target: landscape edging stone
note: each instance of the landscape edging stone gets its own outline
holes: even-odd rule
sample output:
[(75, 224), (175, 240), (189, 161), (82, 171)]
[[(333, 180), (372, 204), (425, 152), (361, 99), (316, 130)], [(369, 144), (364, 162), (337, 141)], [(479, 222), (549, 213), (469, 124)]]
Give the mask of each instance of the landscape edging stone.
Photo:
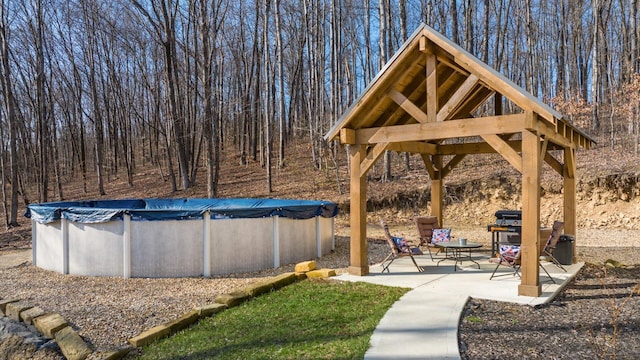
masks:
[(92, 350), (81, 337), (78, 333), (69, 326), (66, 326), (55, 333), (54, 339), (55, 339), (63, 354), (68, 360), (83, 360), (92, 354)]

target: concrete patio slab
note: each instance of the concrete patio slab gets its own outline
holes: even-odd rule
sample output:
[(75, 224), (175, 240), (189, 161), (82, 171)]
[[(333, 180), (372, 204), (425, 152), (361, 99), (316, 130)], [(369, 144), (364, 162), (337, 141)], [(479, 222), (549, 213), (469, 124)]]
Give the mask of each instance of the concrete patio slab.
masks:
[(426, 269), (420, 274), (408, 258), (401, 258), (394, 261), (390, 268), (390, 273), (381, 273), (382, 268), (379, 264), (370, 266), (370, 274), (366, 276), (341, 275), (333, 279), (348, 281), (359, 281), (388, 286), (405, 287), (412, 289), (393, 305), (381, 320), (371, 338), (371, 345), (365, 355), (365, 359), (375, 360), (382, 359), (460, 359), (458, 344), (458, 324), (465, 305), (469, 298), (475, 298), (509, 302), (533, 306), (550, 302), (577, 273), (585, 263), (566, 266), (567, 273), (551, 263), (541, 262), (554, 280), (555, 284), (541, 271), (542, 296), (538, 297), (519, 296), (517, 292), (520, 278), (511, 274), (512, 270), (503, 266), (498, 270), (498, 275), (506, 275), (489, 279), (497, 264), (489, 263), (489, 257), (485, 255), (474, 255), (473, 259), (480, 264), (480, 270), (475, 264), (465, 261), (454, 270), (453, 261), (433, 262), (428, 255), (416, 256), (417, 263)]

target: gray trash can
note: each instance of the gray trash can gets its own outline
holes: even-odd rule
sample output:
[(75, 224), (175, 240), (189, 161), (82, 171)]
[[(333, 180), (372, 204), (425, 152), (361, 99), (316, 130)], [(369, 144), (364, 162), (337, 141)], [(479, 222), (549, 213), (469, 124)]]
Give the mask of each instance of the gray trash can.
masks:
[(571, 265), (573, 258), (573, 244), (576, 238), (572, 235), (564, 234), (559, 237), (558, 242), (554, 251), (553, 252), (554, 257), (558, 260), (560, 264), (565, 265)]

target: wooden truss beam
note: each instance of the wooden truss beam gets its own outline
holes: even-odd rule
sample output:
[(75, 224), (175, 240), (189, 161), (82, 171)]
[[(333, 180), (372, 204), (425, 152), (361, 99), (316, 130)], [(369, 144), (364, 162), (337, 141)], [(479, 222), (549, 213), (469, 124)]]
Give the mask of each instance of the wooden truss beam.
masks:
[(442, 107), (437, 115), (437, 122), (448, 120), (455, 111), (468, 97), (471, 92), (478, 82), (479, 81), (478, 76), (471, 74), (456, 91)]
[(388, 93), (388, 95), (391, 99), (416, 120), (420, 123), (428, 123), (428, 116), (416, 105), (400, 92), (392, 88)]
[(492, 147), (519, 172), (522, 173), (522, 157), (506, 142), (498, 136), (489, 134), (491, 135), (482, 135), (482, 138)]
[(437, 123), (413, 124), (361, 129), (355, 131), (355, 139), (341, 136), (341, 140), (354, 141), (355, 144), (372, 144), (386, 142), (425, 141), (445, 139), (449, 138), (478, 136), (520, 132), (524, 127), (525, 114), (513, 114), (497, 116), (451, 120)]
[(436, 154), (437, 152), (438, 146), (435, 144), (423, 142), (419, 142), (405, 142), (395, 143), (389, 144), (387, 150), (399, 152), (415, 153), (422, 154)]
[(438, 87), (437, 64), (437, 58), (435, 54), (426, 53), (426, 58), (426, 91), (427, 121), (432, 123), (437, 121), (437, 114), (439, 106), (438, 101)]
[(444, 179), (466, 156), (465, 154), (459, 154), (455, 156), (442, 168), (442, 178)]
[(361, 160), (360, 167), (360, 174), (366, 174), (379, 158), (387, 149), (389, 144), (387, 143), (378, 143), (368, 150), (365, 157)]

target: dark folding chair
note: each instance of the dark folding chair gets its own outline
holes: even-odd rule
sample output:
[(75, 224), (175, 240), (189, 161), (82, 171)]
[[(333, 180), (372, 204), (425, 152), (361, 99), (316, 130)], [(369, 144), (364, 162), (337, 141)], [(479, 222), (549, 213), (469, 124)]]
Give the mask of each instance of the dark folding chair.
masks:
[(381, 224), (384, 230), (386, 239), (391, 251), (389, 255), (382, 261), (381, 265), (384, 271), (390, 272), (389, 267), (395, 259), (409, 256), (414, 264), (420, 273), (425, 270), (420, 266), (419, 266), (415, 260), (414, 255), (423, 255), (422, 251), (417, 247), (409, 245), (402, 237), (395, 237), (391, 235), (388, 227), (385, 221), (381, 219)]

